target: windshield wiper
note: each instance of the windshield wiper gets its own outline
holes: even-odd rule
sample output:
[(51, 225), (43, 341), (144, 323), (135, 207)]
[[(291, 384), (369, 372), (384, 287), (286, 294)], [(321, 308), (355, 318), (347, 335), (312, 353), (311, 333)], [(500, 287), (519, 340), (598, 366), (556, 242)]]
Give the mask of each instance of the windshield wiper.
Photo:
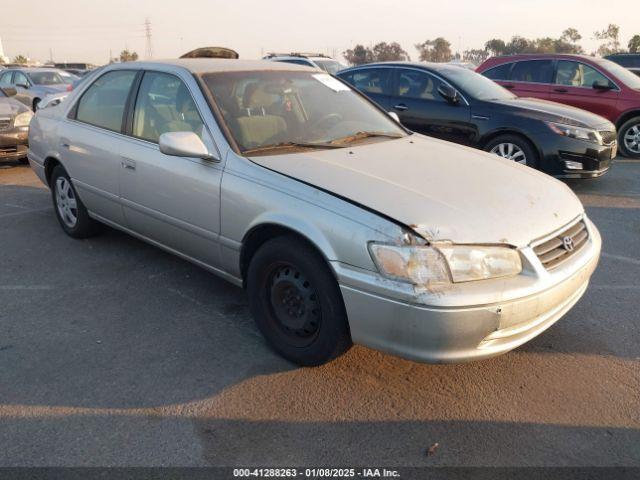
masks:
[(332, 140), (329, 144), (338, 145), (355, 142), (362, 139), (375, 137), (396, 138), (400, 138), (405, 135), (400, 134), (396, 134), (383, 132), (371, 131), (362, 131), (354, 134)]
[(266, 151), (282, 149), (289, 148), (297, 148), (322, 149), (331, 148), (329, 149), (338, 148), (343, 148), (342, 146), (329, 143), (321, 143), (301, 142), (297, 142), (292, 141), (288, 142), (282, 142), (275, 144), (257, 147), (243, 151), (243, 154), (249, 154), (262, 152)]

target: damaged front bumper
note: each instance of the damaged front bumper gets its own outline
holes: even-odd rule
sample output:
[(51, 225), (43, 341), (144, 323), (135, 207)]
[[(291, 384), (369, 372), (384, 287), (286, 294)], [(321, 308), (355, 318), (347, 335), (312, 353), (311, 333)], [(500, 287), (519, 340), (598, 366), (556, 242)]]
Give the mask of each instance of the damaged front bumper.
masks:
[(337, 273), (348, 316), (352, 339), (356, 343), (416, 361), (435, 363), (454, 363), (488, 358), (510, 351), (535, 337), (552, 325), (568, 311), (586, 291), (589, 280), (598, 263), (602, 239), (595, 227), (585, 216), (590, 241), (578, 253), (557, 268), (547, 271), (537, 258), (531, 247), (520, 249), (526, 266), (518, 277), (454, 284), (447, 290), (417, 294), (409, 292), (406, 285), (382, 279), (379, 275), (334, 262), (333, 267)]
[(28, 134), (28, 127), (14, 127), (10, 129), (0, 131), (0, 160), (14, 160), (26, 158), (27, 154)]

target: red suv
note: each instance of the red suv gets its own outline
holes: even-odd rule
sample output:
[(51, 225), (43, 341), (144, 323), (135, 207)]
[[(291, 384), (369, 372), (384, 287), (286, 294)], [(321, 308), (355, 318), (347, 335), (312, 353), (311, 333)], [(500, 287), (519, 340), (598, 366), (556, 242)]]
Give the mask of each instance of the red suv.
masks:
[(539, 98), (567, 104), (587, 110), (605, 117), (615, 124), (618, 131), (618, 142), (621, 152), (628, 157), (640, 158), (640, 78), (625, 68), (611, 61), (594, 57), (579, 55), (545, 54), (534, 54), (490, 58), (478, 67), (477, 71), (508, 89), (518, 96)]

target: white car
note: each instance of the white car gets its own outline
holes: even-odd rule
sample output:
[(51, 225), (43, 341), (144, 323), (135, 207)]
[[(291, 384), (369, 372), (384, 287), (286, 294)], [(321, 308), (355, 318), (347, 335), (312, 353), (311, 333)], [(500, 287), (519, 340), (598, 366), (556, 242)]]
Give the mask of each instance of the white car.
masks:
[(330, 74), (335, 74), (339, 71), (345, 69), (347, 66), (330, 57), (324, 55), (320, 53), (293, 53), (287, 54), (271, 53), (266, 56), (263, 59), (272, 61), (283, 62), (317, 68), (321, 69)]

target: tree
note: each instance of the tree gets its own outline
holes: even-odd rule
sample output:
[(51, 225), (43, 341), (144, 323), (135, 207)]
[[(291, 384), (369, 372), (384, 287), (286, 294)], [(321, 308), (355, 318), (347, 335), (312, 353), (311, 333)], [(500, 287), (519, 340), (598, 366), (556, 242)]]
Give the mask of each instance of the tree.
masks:
[(381, 42), (372, 47), (373, 58), (378, 62), (391, 61), (403, 61), (410, 60), (408, 53), (396, 42), (389, 43)]
[(489, 57), (490, 53), (485, 49), (473, 49), (464, 51), (463, 56), (463, 60), (479, 65), (485, 61)]
[(489, 52), (490, 55), (497, 56), (504, 55), (506, 52), (506, 46), (504, 41), (500, 39), (493, 39), (485, 42), (485, 50)]
[(597, 53), (602, 56), (610, 55), (611, 54), (621, 52), (619, 36), (620, 28), (618, 25), (613, 24), (609, 24), (605, 30), (595, 32), (594, 35), (596, 39), (605, 41), (598, 49)]
[(130, 52), (128, 51), (130, 50), (126, 49), (120, 53), (120, 62), (136, 61), (138, 58), (138, 54), (134, 51)]
[(628, 47), (630, 53), (640, 53), (640, 35), (636, 34), (629, 40)]
[(353, 49), (349, 49), (343, 52), (344, 57), (350, 65), (360, 65), (373, 62), (374, 60), (372, 51), (368, 48), (364, 47), (363, 45), (357, 44)]
[(535, 53), (535, 46), (534, 42), (523, 37), (519, 36), (514, 36), (509, 43), (506, 44), (505, 49), (505, 53), (510, 55), (514, 54), (527, 53)]
[(419, 58), (421, 61), (440, 62), (447, 62), (452, 60), (453, 56), (451, 50), (451, 43), (442, 37), (439, 37), (433, 40), (428, 40), (420, 44), (416, 44), (415, 47), (419, 53)]
[(28, 62), (28, 58), (23, 55), (19, 54), (21, 55), (17, 55), (13, 60), (13, 63), (18, 64), (25, 64)]
[(582, 37), (579, 33), (577, 29), (571, 27), (564, 30), (560, 39), (561, 40), (565, 42), (575, 44), (582, 39)]

